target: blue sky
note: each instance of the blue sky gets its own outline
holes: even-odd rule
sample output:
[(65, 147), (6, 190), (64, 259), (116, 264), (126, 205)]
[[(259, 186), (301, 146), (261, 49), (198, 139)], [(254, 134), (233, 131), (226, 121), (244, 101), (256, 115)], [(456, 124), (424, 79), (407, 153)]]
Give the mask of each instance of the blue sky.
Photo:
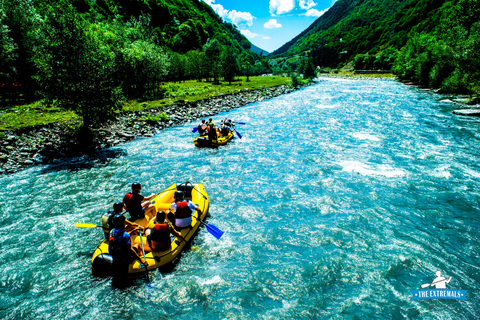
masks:
[(307, 28), (320, 16), (334, 4), (336, 0), (202, 0), (213, 8), (226, 22), (230, 22), (236, 25), (241, 32), (255, 45), (269, 52), (273, 52), (284, 44), (292, 39)]

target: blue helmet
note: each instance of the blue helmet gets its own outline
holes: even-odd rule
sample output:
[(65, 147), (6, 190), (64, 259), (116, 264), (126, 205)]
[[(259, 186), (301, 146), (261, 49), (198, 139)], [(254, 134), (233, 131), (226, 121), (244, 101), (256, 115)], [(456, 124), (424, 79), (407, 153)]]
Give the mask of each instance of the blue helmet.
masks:
[(118, 202), (113, 205), (114, 212), (118, 212), (117, 213), (121, 211), (123, 208), (123, 202)]
[(141, 184), (137, 182), (136, 182), (132, 184), (132, 191), (137, 189), (141, 189)]

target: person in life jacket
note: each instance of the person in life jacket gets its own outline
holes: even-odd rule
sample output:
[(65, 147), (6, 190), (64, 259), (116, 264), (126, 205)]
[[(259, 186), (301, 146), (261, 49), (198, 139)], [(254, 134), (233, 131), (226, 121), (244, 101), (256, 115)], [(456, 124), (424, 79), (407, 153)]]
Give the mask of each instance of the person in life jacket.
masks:
[(128, 265), (135, 259), (140, 260), (144, 265), (148, 266), (147, 262), (141, 257), (139, 245), (132, 246), (130, 234), (124, 230), (125, 228), (125, 217), (120, 214), (116, 214), (113, 219), (114, 227), (111, 231), (109, 237), (109, 252), (113, 260), (114, 273), (128, 273)]
[[(124, 203), (122, 202), (118, 202), (113, 205), (113, 210), (108, 212), (102, 216), (102, 225), (106, 241), (107, 240), (109, 240), (109, 236), (110, 232), (114, 227), (113, 220), (114, 216), (122, 213), (124, 207)], [(144, 229), (143, 227), (135, 223), (133, 223), (127, 220), (125, 220), (125, 231), (130, 232), (136, 229)]]
[(174, 235), (178, 240), (182, 241), (183, 239), (180, 233), (175, 230), (170, 224), (165, 222), (166, 215), (164, 211), (159, 211), (154, 219), (151, 220), (149, 226), (150, 228), (146, 230), (147, 240), (149, 246), (152, 251), (163, 251), (169, 249), (171, 246), (171, 241), (170, 234)]
[(208, 128), (208, 133), (207, 131), (208, 139), (211, 141), (216, 141), (217, 139), (217, 131), (213, 123), (211, 123)]
[(153, 193), (147, 197), (142, 196), (140, 193), (142, 187), (140, 183), (137, 182), (132, 184), (132, 192), (127, 193), (124, 198), (123, 201), (125, 205), (125, 209), (130, 213), (130, 220), (134, 221), (138, 219), (143, 219), (147, 214), (149, 217), (149, 219), (155, 217), (155, 206), (149, 201), (156, 195)]
[(227, 136), (231, 130), (232, 131), (234, 130), (231, 127), (231, 123), (227, 121), (225, 121), (221, 127), (220, 132), (222, 136)]
[(192, 220), (192, 216), (195, 210), (198, 212), (197, 218), (201, 216), (202, 212), (199, 207), (189, 200), (184, 200), (184, 195), (182, 191), (177, 190), (174, 194), (174, 201), (170, 207), (170, 211), (167, 215), (167, 219), (175, 226), (175, 229), (180, 230), (186, 227), (190, 227)]
[(203, 136), (207, 134), (207, 127), (208, 127), (205, 120), (202, 120), (200, 124), (197, 127), (198, 132), (200, 136)]

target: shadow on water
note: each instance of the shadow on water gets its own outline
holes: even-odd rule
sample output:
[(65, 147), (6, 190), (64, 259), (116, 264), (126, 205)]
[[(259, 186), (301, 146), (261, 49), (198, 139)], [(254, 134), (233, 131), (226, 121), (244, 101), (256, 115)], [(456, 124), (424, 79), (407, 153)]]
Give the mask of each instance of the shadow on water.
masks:
[(108, 166), (111, 160), (127, 155), (127, 151), (120, 149), (105, 149), (101, 150), (98, 150), (89, 154), (77, 157), (58, 159), (53, 162), (48, 164), (41, 170), (41, 174), (62, 171), (69, 171), (73, 172), (82, 170)]

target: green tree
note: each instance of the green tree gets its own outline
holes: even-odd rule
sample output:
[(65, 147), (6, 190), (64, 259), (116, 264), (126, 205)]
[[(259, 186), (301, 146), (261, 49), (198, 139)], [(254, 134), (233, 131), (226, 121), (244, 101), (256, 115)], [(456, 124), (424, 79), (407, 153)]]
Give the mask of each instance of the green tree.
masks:
[(456, 16), (458, 23), (464, 27), (467, 32), (469, 32), (474, 23), (479, 22), (480, 12), (480, 0), (459, 0), (455, 8), (456, 10)]
[(388, 48), (382, 52), (379, 56), (377, 56), (373, 64), (373, 68), (376, 70), (391, 70), (392, 67), (394, 62), (398, 55), (398, 51), (396, 49), (392, 48)]
[(161, 82), (168, 73), (168, 68), (170, 64), (168, 55), (159, 47), (152, 42), (142, 40), (138, 40), (133, 42), (124, 44), (125, 46), (122, 50), (123, 63), (130, 85), (135, 87), (140, 97), (142, 97), (149, 90), (156, 88), (159, 82)]
[(11, 78), (15, 70), (12, 65), (12, 63), (15, 59), (17, 55), (16, 50), (17, 48), (13, 40), (9, 35), (10, 30), (8, 26), (4, 24), (6, 16), (4, 11), (4, 7), (3, 0), (0, 0), (0, 63), (0, 82), (6, 81), (6, 80)]
[(197, 49), (201, 48), (201, 38), (193, 20), (189, 19), (188, 21), (184, 23), (179, 26), (178, 33), (174, 36), (173, 41), (173, 49), (178, 52), (184, 53), (192, 49)]
[(374, 62), (376, 58), (374, 55), (364, 54), (360, 54), (356, 55), (353, 61), (353, 63), (354, 69), (359, 70), (369, 70), (373, 69)]
[(227, 47), (225, 51), (224, 49), (223, 56), (223, 72), (225, 81), (228, 81), (230, 85), (232, 81), (234, 81), (235, 76), (238, 72), (239, 69), (237, 60), (234, 52), (232, 48), (231, 47)]
[(219, 77), (220, 73), (222, 69), (222, 64), (221, 57), (222, 49), (221, 45), (219, 41), (215, 39), (213, 40), (209, 39), (205, 45), (204, 45), (203, 49), (209, 61), (212, 75), (214, 80), (213, 83), (216, 84), (220, 84)]
[(455, 61), (452, 49), (444, 40), (438, 39), (434, 36), (430, 34), (418, 34), (410, 39), (400, 53), (394, 65), (393, 70), (398, 76), (404, 79), (411, 79), (427, 86), (440, 87), (446, 78), (450, 77), (455, 68)]
[[(421, 82), (422, 78), (426, 73), (425, 72), (426, 66), (422, 66), (420, 61), (428, 59), (428, 54), (425, 54), (425, 46), (429, 41), (430, 36), (417, 34), (409, 40), (406, 45), (401, 51), (397, 59), (394, 64), (393, 68), (393, 72), (398, 75), (402, 79), (410, 79), (416, 81)], [(423, 54), (423, 57), (420, 56)]]
[(461, 86), (470, 94), (480, 90), (480, 22), (475, 22), (471, 28), (467, 39), (463, 42), (461, 47), (457, 47), (458, 57), (458, 62), (457, 71), (458, 75), (463, 75), (460, 77), (461, 81)]
[(186, 66), (187, 70), (186, 72), (189, 77), (198, 81), (201, 82), (203, 77), (206, 72), (206, 58), (205, 53), (197, 50), (192, 50), (187, 53)]
[[(36, 44), (43, 41), (41, 31), (43, 23), (39, 11), (38, 4), (32, 0), (2, 0), (0, 4), (0, 9), (4, 14), (2, 19), (3, 31), (7, 25), (8, 30), (7, 51), (10, 58), (8, 65), (10, 80), (22, 84), (23, 95), (29, 99), (34, 99), (36, 84), (32, 77), (36, 74), (37, 70), (32, 58), (34, 53)], [(12, 45), (16, 49), (10, 52)]]
[(185, 79), (186, 71), (186, 56), (180, 54), (175, 52), (170, 52), (170, 58), (169, 79), (170, 79), (174, 81), (180, 81)]
[(64, 108), (72, 110), (82, 117), (85, 130), (108, 119), (119, 106), (121, 101), (121, 91), (113, 86), (112, 79), (113, 70), (115, 66), (113, 55), (98, 43), (97, 39), (85, 31), (87, 27), (85, 21), (81, 19), (72, 6), (51, 7), (46, 13), (45, 24), (43, 31), (46, 42), (36, 48), (35, 61), (40, 72), (36, 78), (40, 83), (44, 97), (51, 103), (55, 102)]
[(302, 61), (300, 69), (301, 69), (301, 73), (303, 73), (303, 78), (306, 79), (311, 79), (315, 77), (316, 75), (316, 69), (311, 58), (307, 58)]
[(255, 61), (251, 53), (245, 53), (241, 55), (242, 67), (244, 68), (246, 76), (247, 76), (246, 82), (250, 82), (249, 77), (251, 73), (252, 66), (254, 65)]

